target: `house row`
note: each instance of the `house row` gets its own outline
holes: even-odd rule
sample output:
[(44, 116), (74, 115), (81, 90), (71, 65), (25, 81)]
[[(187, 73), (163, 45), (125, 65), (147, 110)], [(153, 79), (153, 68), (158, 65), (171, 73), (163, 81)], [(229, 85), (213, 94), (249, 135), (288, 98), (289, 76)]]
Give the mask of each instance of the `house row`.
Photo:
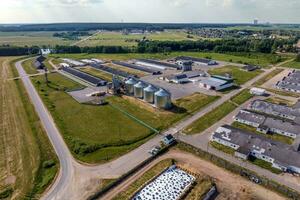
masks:
[(277, 119), (270, 117), (251, 112), (247, 110), (240, 110), (240, 112), (235, 116), (234, 120), (241, 123), (251, 126), (256, 128), (257, 131), (265, 134), (269, 133), (273, 133), (278, 134), (285, 136), (290, 137), (295, 139), (300, 133), (300, 126), (296, 123), (280, 119)]
[(288, 91), (299, 93), (300, 93), (300, 71), (298, 71), (294, 70), (285, 77), (280, 81), (276, 84), (276, 86), (278, 89), (282, 89)]
[(250, 104), (248, 108), (251, 110), (262, 113), (279, 117), (291, 120), (298, 120), (300, 117), (300, 108), (288, 107), (289, 106), (275, 104), (268, 102), (260, 100), (255, 100)]
[(250, 157), (254, 157), (265, 161), (271, 164), (273, 168), (281, 170), (285, 172), (296, 173), (300, 174), (300, 153), (292, 149), (292, 147), (288, 145), (278, 142), (269, 139), (257, 134), (238, 129), (228, 125), (225, 125), (220, 127), (215, 131), (211, 137), (211, 141), (213, 141), (226, 146), (230, 148), (235, 150), (235, 156), (239, 158), (247, 160)]

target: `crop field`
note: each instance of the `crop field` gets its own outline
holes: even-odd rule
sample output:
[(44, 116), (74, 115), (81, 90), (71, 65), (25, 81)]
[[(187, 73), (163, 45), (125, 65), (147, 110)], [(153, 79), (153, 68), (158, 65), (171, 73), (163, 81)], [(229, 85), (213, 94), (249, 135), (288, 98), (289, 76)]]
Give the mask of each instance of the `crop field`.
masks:
[(42, 76), (32, 77), (32, 80), (42, 98), (55, 120), (66, 142), (76, 158), (82, 161), (91, 163), (102, 162), (115, 158), (135, 148), (143, 143), (154, 135), (153, 131), (127, 116), (114, 107), (116, 107), (144, 122), (150, 126), (159, 130), (165, 129), (167, 127), (186, 116), (190, 113), (207, 105), (219, 97), (212, 97), (200, 94), (196, 94), (192, 99), (192, 97), (175, 102), (176, 106), (172, 111), (157, 111), (152, 108), (147, 108), (144, 103), (133, 98), (123, 98), (115, 96), (106, 98), (108, 105), (103, 106), (85, 105), (78, 103), (63, 90), (80, 88), (81, 86), (59, 74), (54, 73), (49, 75), (50, 84), (47, 87)]
[[(259, 65), (263, 67), (268, 67), (272, 64), (278, 63), (278, 56), (273, 54), (251, 53), (226, 53), (226, 54), (207, 52), (174, 52), (170, 53), (155, 53), (151, 54), (149, 53), (141, 54), (137, 53), (119, 54), (54, 54), (50, 57), (59, 58), (71, 58), (76, 59), (93, 58), (97, 58), (107, 60), (125, 60), (145, 58), (154, 59), (168, 59), (173, 58), (179, 56), (189, 56), (201, 58), (208, 58), (216, 60), (237, 63), (242, 63), (240, 64), (246, 63), (255, 65)], [(290, 58), (289, 56), (281, 56), (281, 62)]]
[(63, 38), (58, 38), (51, 36), (56, 32), (0, 32), (0, 45), (6, 45), (8, 44), (12, 46), (26, 46), (24, 45), (31, 46), (35, 46), (33, 45), (41, 46), (45, 45), (46, 46), (51, 45), (49, 46), (62, 45), (68, 45), (75, 41), (61, 39)]
[(126, 35), (121, 33), (122, 32), (111, 32), (107, 31), (99, 33), (92, 37), (78, 44), (80, 46), (127, 46), (129, 47), (136, 46), (138, 42), (142, 40), (144, 37), (149, 40), (153, 40), (166, 41), (168, 40), (173, 41), (192, 40), (196, 40), (200, 39), (200, 37), (195, 35), (192, 35), (193, 38), (187, 38), (188, 34), (186, 32), (178, 30), (166, 30), (168, 31), (152, 33), (138, 34), (130, 34)]
[(0, 194), (1, 198), (11, 199), (12, 195), (16, 199), (31, 199), (38, 198), (40, 194), (44, 191), (54, 178), (58, 170), (58, 162), (50, 143), (42, 127), (26, 92), (20, 80), (12, 81), (7, 80), (8, 77), (14, 76), (13, 67), (13, 57), (8, 58), (0, 57), (0, 104), (0, 145), (1, 149), (0, 154)]
[(226, 66), (224, 67), (212, 69), (207, 72), (211, 74), (212, 75), (223, 75), (229, 74), (234, 78), (234, 82), (238, 85), (241, 85), (247, 82), (252, 79), (258, 75), (262, 72), (261, 70), (257, 70), (253, 72), (248, 72), (243, 70), (238, 67), (234, 66)]

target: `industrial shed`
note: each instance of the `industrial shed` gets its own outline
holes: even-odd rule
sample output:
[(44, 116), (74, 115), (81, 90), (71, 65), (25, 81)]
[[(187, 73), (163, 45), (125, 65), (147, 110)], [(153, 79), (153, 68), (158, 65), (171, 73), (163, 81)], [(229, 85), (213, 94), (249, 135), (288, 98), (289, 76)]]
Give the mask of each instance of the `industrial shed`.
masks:
[(213, 76), (207, 79), (201, 80), (199, 84), (200, 87), (209, 90), (214, 90), (218, 91), (226, 89), (232, 87), (234, 85), (233, 80), (232, 78), (223, 77), (219, 76)]

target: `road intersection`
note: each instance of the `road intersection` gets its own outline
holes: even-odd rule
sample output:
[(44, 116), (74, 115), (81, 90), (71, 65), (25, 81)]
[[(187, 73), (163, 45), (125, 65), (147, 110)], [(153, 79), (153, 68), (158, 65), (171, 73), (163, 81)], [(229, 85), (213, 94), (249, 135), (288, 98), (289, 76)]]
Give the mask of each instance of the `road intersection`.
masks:
[(211, 153), (237, 164), (247, 168), (251, 170), (256, 171), (260, 174), (285, 184), (294, 189), (300, 191), (300, 185), (295, 183), (284, 181), (285, 179), (281, 176), (273, 174), (254, 165), (250, 164), (246, 165), (236, 158), (226, 155), (214, 149), (208, 147), (207, 143), (212, 129), (220, 123), (224, 123), (223, 120), (207, 130), (202, 134), (187, 136), (180, 134), (183, 129), (193, 122), (231, 98), (244, 89), (250, 87), (255, 82), (273, 70), (273, 68), (267, 69), (262, 73), (242, 86), (240, 88), (222, 96), (221, 98), (195, 114), (193, 116), (183, 120), (173, 126), (161, 134), (158, 135), (136, 149), (117, 159), (104, 164), (90, 166), (77, 162), (73, 157), (62, 137), (51, 115), (46, 108), (30, 80), (30, 78), (23, 69), (22, 64), (24, 60), (16, 63), (16, 67), (32, 102), (50, 140), (56, 152), (60, 162), (60, 171), (55, 181), (48, 191), (46, 191), (42, 199), (49, 200), (86, 199), (90, 194), (96, 190), (99, 184), (99, 180), (117, 178), (144, 161), (150, 157), (148, 150), (155, 145), (159, 144), (164, 135), (170, 134), (178, 136), (178, 139), (203, 150), (207, 150)]

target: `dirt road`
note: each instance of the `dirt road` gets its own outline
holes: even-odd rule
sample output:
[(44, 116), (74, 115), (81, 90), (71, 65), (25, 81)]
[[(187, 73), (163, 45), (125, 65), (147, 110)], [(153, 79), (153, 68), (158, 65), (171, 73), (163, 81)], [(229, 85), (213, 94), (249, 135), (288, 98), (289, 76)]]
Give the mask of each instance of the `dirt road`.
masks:
[(140, 177), (148, 170), (156, 164), (161, 161), (168, 158), (172, 158), (176, 160), (179, 165), (194, 172), (208, 175), (214, 179), (217, 185), (218, 189), (220, 193), (216, 200), (223, 200), (227, 199), (234, 200), (250, 199), (261, 200), (282, 200), (287, 199), (277, 194), (268, 190), (261, 186), (253, 183), (241, 177), (215, 165), (191, 154), (177, 150), (173, 150), (168, 153), (157, 159), (148, 165), (146, 166), (133, 176), (128, 179), (123, 183), (108, 193), (103, 197), (101, 199), (109, 200), (116, 196), (119, 193), (127, 189), (126, 188)]

